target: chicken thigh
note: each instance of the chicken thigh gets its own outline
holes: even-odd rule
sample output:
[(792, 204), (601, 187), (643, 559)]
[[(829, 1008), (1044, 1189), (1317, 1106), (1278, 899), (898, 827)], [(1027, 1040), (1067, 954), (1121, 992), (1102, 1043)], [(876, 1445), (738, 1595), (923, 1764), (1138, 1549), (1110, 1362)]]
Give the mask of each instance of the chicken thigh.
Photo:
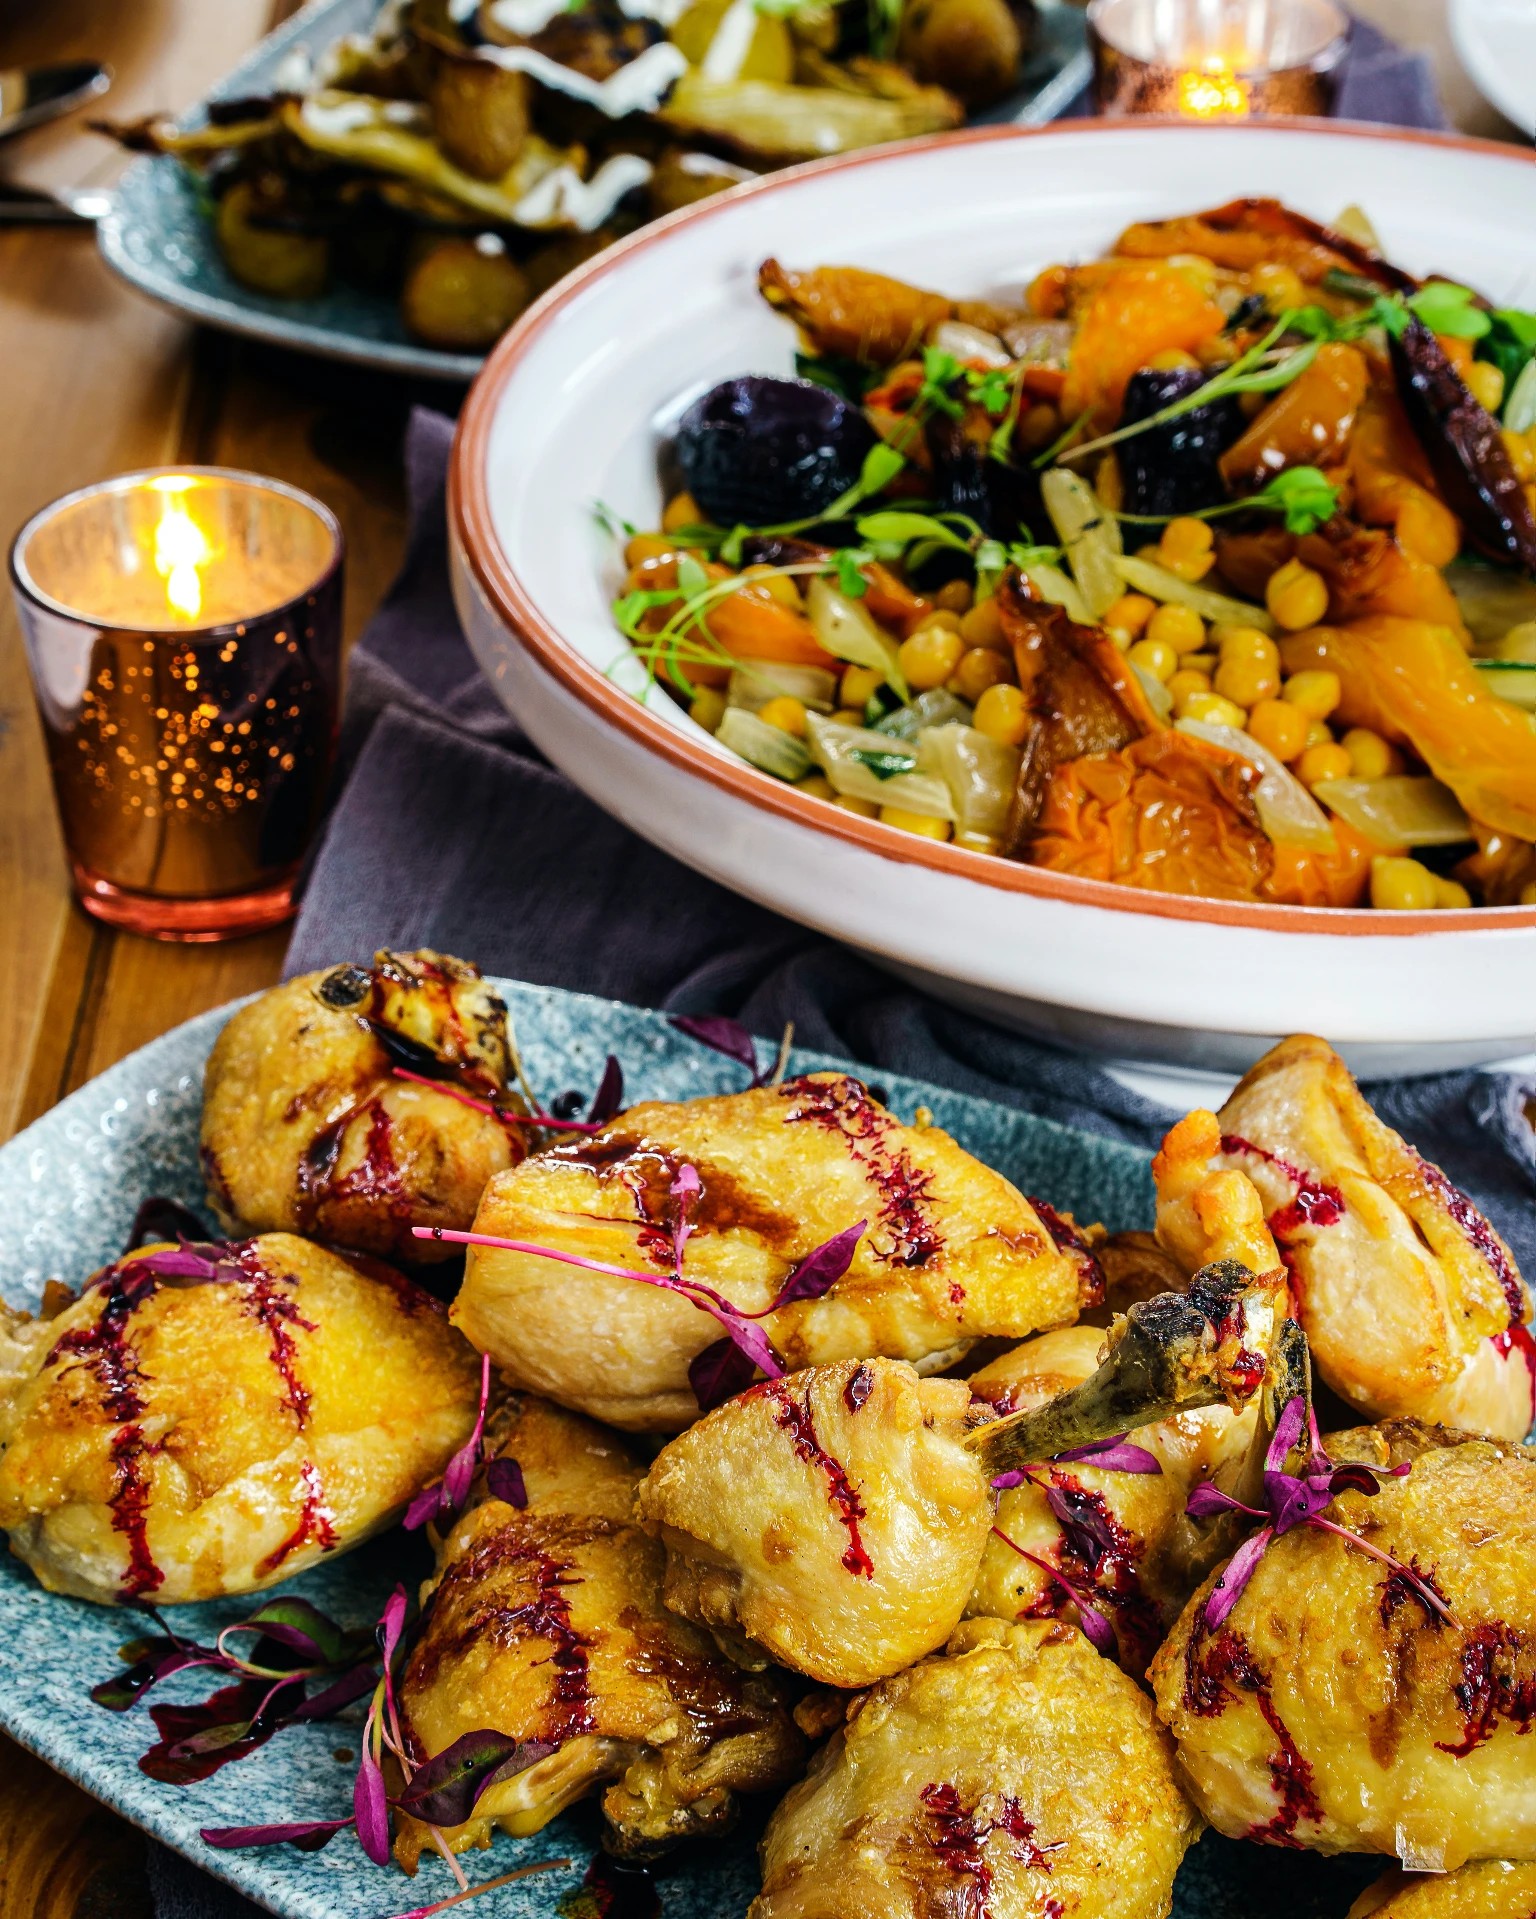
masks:
[(762, 1844), (763, 1886), (748, 1919), (1074, 1919), (1166, 1919), (1177, 1868), (1200, 1826), (1177, 1785), (1171, 1749), (1140, 1689), (1068, 1626), (1047, 1622), (1013, 1625), (976, 1619), (961, 1626), (944, 1654), (926, 1659), (851, 1703), (848, 1718), (772, 1816)]
[(1470, 1864), (1451, 1874), (1410, 1875), (1394, 1870), (1362, 1894), (1350, 1910), (1348, 1919), (1536, 1919), (1536, 1864), (1488, 1861)]
[[(644, 1469), (614, 1435), (535, 1398), (515, 1396), (493, 1427), (499, 1459), (518, 1463), (525, 1506), (492, 1495), (482, 1474), (477, 1497), (442, 1542), (435, 1574), (424, 1591), (424, 1615), (399, 1688), (404, 1732), (414, 1758), (429, 1759), (466, 1733), (490, 1728), (519, 1739), (550, 1742), (554, 1751), (482, 1795), (472, 1820), (447, 1835), (455, 1849), (486, 1842), (495, 1821), (516, 1835), (537, 1831), (572, 1801), (601, 1785), (611, 1847), (641, 1857), (689, 1835), (719, 1830), (732, 1823), (739, 1793), (779, 1788), (798, 1772), (804, 1749), (777, 1677), (747, 1674), (717, 1651), (707, 1636), (667, 1611), (662, 1602), (663, 1551), (632, 1523), (633, 1492)], [(406, 1847), (414, 1853), (422, 1832), (408, 1826)]]
[[(980, 1336), (1016, 1336), (1074, 1319), (1080, 1303), (1079, 1264), (1061, 1251), (1027, 1200), (937, 1128), (905, 1127), (851, 1077), (825, 1072), (729, 1096), (635, 1106), (593, 1139), (555, 1148), (491, 1180), (475, 1223), (478, 1232), (630, 1269), (672, 1271), (679, 1203), (672, 1190), (684, 1167), (699, 1175), (681, 1271), (751, 1314), (767, 1310), (796, 1262), (862, 1221), (866, 1227), (847, 1272), (819, 1297), (798, 1299), (767, 1314), (762, 1326), (790, 1369), (881, 1354), (933, 1369), (958, 1359)], [(456, 1323), (516, 1384), (631, 1431), (677, 1432), (698, 1415), (688, 1366), (720, 1333), (715, 1322), (673, 1291), (522, 1252), (474, 1247), (453, 1313)]]
[[(1071, 1612), (1073, 1591), (1083, 1594), (1113, 1626), (1121, 1665), (1140, 1676), (1209, 1565), (1209, 1531), (1186, 1518), (1184, 1504), (1193, 1487), (1244, 1461), (1254, 1440), (1257, 1407), (1234, 1413), (1226, 1404), (1192, 1409), (1130, 1431), (1129, 1442), (1149, 1454), (1158, 1471), (1126, 1471), (1082, 1462), (1048, 1462), (1033, 1470), (1022, 1484), (1002, 1491), (967, 1613), (1005, 1619), (1052, 1617)], [(1039, 1335), (970, 1376), (971, 1390), (1002, 1414), (1040, 1406), (1095, 1373), (1105, 1341), (1103, 1331), (1083, 1325)]]
[(226, 1230), (295, 1231), (388, 1257), (425, 1261), (455, 1256), (455, 1248), (411, 1236), (415, 1226), (468, 1227), (488, 1179), (526, 1156), (526, 1134), (507, 1095), (509, 1056), (505, 1006), (472, 965), (427, 951), (411, 954), (378, 953), (373, 969), (347, 965), (285, 982), (238, 1010), (222, 1031), (206, 1063), (201, 1152), (212, 1202)]
[(191, 1602), (268, 1586), (355, 1544), (390, 1521), (466, 1440), (475, 1420), (479, 1367), (436, 1300), (388, 1268), (358, 1266), (293, 1236), (277, 1234), (227, 1246), (146, 1247), (103, 1271), (51, 1319), (34, 1323), (27, 1343), (31, 1363), (0, 1382), (0, 1526), (46, 1588), (98, 1601)]
[(1506, 1245), (1469, 1200), (1373, 1114), (1340, 1058), (1322, 1040), (1304, 1036), (1284, 1040), (1250, 1070), (1219, 1114), (1195, 1113), (1174, 1128), (1154, 1166), (1159, 1192), (1159, 1237), (1191, 1267), (1213, 1257), (1234, 1233), (1253, 1236), (1252, 1207), (1230, 1183), (1218, 1193), (1210, 1182), (1240, 1171), (1259, 1193), (1270, 1231), (1292, 1277), (1297, 1307), (1321, 1378), (1344, 1399), (1373, 1417), (1409, 1416), (1517, 1440), (1526, 1436), (1536, 1407), (1536, 1347), (1529, 1329), (1531, 1299)]
[[(1411, 1869), (1443, 1871), (1476, 1859), (1536, 1860), (1536, 1608), (1536, 1451), (1403, 1421), (1333, 1435), (1325, 1441), (1330, 1458), (1384, 1468), (1409, 1464), (1407, 1476), (1383, 1479), (1375, 1496), (1344, 1490), (1326, 1510), (1347, 1535), (1304, 1523), (1272, 1539), (1226, 1618), (1213, 1628), (1205, 1615), (1210, 1586), (1194, 1597), (1150, 1669), (1160, 1715), (1177, 1740), (1182, 1775), (1201, 1813), (1223, 1833), (1271, 1844), (1394, 1854)], [(1420, 1579), (1438, 1606), (1415, 1588)]]

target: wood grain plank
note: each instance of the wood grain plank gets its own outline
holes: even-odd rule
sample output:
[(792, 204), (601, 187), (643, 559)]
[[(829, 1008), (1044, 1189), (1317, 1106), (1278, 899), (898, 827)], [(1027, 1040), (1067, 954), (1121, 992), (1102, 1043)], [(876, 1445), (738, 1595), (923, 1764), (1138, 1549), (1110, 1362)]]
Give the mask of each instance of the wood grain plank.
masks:
[(145, 1844), (142, 1834), (14, 1744), (0, 1738), (0, 1919), (151, 1919), (152, 1909), (144, 1866)]

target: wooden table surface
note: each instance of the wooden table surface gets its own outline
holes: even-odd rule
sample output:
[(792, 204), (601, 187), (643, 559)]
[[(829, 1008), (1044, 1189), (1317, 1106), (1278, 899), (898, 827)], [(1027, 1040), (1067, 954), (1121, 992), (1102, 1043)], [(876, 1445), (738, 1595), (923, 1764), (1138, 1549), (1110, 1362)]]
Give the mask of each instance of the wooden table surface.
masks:
[[(87, 231), (0, 229), (0, 419), (6, 426), (0, 473), (0, 542), (47, 499), (115, 471), (166, 463), (228, 464), (271, 474), (313, 491), (340, 516), (349, 546), (347, 633), (353, 637), (380, 599), (399, 561), (405, 524), (399, 449), (409, 404), (434, 392), (200, 331), (146, 303), (106, 272)], [(0, 1140), (119, 1058), (186, 1017), (278, 978), (286, 931), (210, 947), (163, 945), (116, 934), (91, 922), (72, 904), (15, 615), (6, 594), (0, 613), (0, 888), (6, 906), (0, 950)], [(115, 117), (189, 105), (258, 38), (294, 9), (289, 0), (0, 0), (0, 67), (77, 57), (108, 60), (117, 75), (108, 103)], [(0, 1738), (0, 1919), (139, 1919), (150, 1912), (140, 1835), (8, 1742)], [(1451, 51), (1443, 0), (1356, 0), (1356, 8), (1404, 41), (1430, 49), (1450, 113), (1466, 131), (1509, 137), (1514, 131), (1478, 98)], [(120, 162), (106, 143), (67, 123), (7, 146), (0, 169), (10, 177), (64, 185), (109, 180)]]

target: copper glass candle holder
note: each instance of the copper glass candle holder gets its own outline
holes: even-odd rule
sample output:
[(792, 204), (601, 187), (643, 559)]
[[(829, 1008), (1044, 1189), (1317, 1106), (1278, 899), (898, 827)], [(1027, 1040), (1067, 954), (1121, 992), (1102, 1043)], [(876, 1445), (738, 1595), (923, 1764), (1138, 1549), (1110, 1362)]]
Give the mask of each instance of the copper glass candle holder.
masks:
[(1098, 111), (1109, 116), (1164, 115), (1199, 121), (1325, 115), (1332, 109), (1349, 35), (1349, 19), (1332, 0), (1091, 0), (1088, 17)]
[(217, 468), (127, 474), (67, 496), (40, 511), (20, 531), (11, 550), (11, 571), (75, 887), (83, 908), (101, 920), (162, 940), (215, 940), (277, 923), (291, 915), (300, 865), (321, 815), (336, 747), (344, 542), (336, 519), (319, 501), (275, 481)]

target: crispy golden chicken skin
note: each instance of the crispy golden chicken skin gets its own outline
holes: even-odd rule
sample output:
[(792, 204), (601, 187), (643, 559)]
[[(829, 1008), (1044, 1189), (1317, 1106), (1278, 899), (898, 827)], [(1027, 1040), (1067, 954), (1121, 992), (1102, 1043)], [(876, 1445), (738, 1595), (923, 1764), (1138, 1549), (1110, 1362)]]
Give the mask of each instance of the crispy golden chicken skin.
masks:
[(928, 1658), (852, 1703), (848, 1718), (773, 1815), (761, 1846), (764, 1885), (748, 1919), (1033, 1919), (1070, 1914), (1073, 1919), (1165, 1919), (1175, 1874), (1200, 1826), (1176, 1784), (1171, 1748), (1137, 1686), (1064, 1623), (975, 1621), (961, 1625), (944, 1655)]
[[(295, 1231), (381, 1255), (424, 1261), (453, 1257), (457, 1249), (412, 1238), (413, 1226), (468, 1227), (488, 1178), (525, 1157), (524, 1129), (464, 1101), (505, 1102), (509, 1064), (505, 1006), (473, 967), (451, 957), (425, 952), (377, 955), (373, 969), (347, 965), (288, 981), (239, 1010), (221, 1032), (206, 1064), (201, 1146), (211, 1200), (226, 1230)], [(399, 1077), (397, 1067), (443, 1083), (443, 1089)]]
[(1326, 1515), (1434, 1583), (1454, 1621), (1434, 1613), (1403, 1576), (1337, 1534), (1302, 1525), (1273, 1540), (1225, 1622), (1213, 1631), (1203, 1619), (1209, 1586), (1194, 1597), (1150, 1670), (1160, 1716), (1176, 1736), (1182, 1776), (1206, 1820), (1230, 1836), (1321, 1850), (1394, 1853), (1412, 1869), (1442, 1871), (1479, 1859), (1536, 1859), (1536, 1534), (1536, 1451), (1401, 1421), (1329, 1436), (1329, 1455), (1382, 1467), (1412, 1461), (1408, 1476), (1384, 1481), (1376, 1496), (1344, 1492)]
[(1283, 1041), (1250, 1070), (1217, 1117), (1194, 1113), (1172, 1130), (1154, 1167), (1159, 1189), (1159, 1237), (1191, 1266), (1216, 1256), (1211, 1246), (1232, 1236), (1254, 1238), (1252, 1207), (1228, 1180), (1224, 1198), (1215, 1197), (1210, 1179), (1240, 1171), (1258, 1192), (1271, 1234), (1292, 1276), (1299, 1311), (1319, 1374), (1346, 1401), (1375, 1417), (1413, 1416), (1515, 1440), (1526, 1436), (1536, 1407), (1536, 1349), (1528, 1329), (1531, 1301), (1508, 1248), (1469, 1200), (1371, 1112), (1340, 1057), (1322, 1040), (1302, 1035)]
[(1366, 1891), (1351, 1908), (1347, 1919), (1536, 1919), (1536, 1864), (1489, 1861), (1470, 1864), (1449, 1875), (1408, 1875), (1394, 1869)]
[(633, 1492), (644, 1469), (614, 1435), (535, 1398), (515, 1396), (497, 1426), (498, 1456), (519, 1462), (528, 1496), (525, 1510), (490, 1495), (484, 1486), (441, 1545), (436, 1573), (425, 1590), (423, 1624), (403, 1674), (400, 1697), (405, 1732), (415, 1756), (429, 1758), (467, 1732), (491, 1728), (520, 1739), (554, 1742), (556, 1751), (483, 1795), (472, 1821), (448, 1835), (455, 1848), (488, 1841), (495, 1820), (517, 1835), (537, 1831), (573, 1800), (606, 1783), (603, 1805), (616, 1849), (637, 1856), (732, 1823), (739, 1793), (779, 1788), (798, 1772), (804, 1751), (777, 1678), (746, 1673), (721, 1654), (705, 1634), (668, 1612), (662, 1602), (663, 1550), (632, 1522)]
[[(1193, 1487), (1244, 1460), (1253, 1438), (1257, 1406), (1235, 1414), (1224, 1405), (1190, 1410), (1130, 1431), (1127, 1438), (1159, 1461), (1161, 1474), (1135, 1474), (1078, 1463), (1042, 1463), (1023, 1484), (1000, 1492), (995, 1523), (966, 1612), (1005, 1620), (1073, 1614), (1071, 1597), (1049, 1574), (1053, 1566), (1111, 1622), (1118, 1642), (1121, 1665), (1141, 1675), (1209, 1564), (1205, 1531), (1185, 1517), (1185, 1501)], [(1081, 1325), (1042, 1334), (996, 1359), (969, 1378), (972, 1392), (1002, 1415), (1042, 1404), (1094, 1374), (1105, 1344), (1102, 1330)]]
[(46, 1588), (100, 1601), (192, 1602), (270, 1585), (355, 1544), (391, 1520), (467, 1438), (475, 1418), (479, 1368), (436, 1300), (399, 1275), (370, 1264), (367, 1270), (296, 1237), (278, 1234), (207, 1251), (214, 1277), (153, 1270), (157, 1253), (184, 1265), (181, 1249), (148, 1247), (105, 1270), (47, 1324), (46, 1343), (34, 1347), (35, 1368), (0, 1401), (0, 1526)]
[(744, 1660), (772, 1660), (828, 1684), (855, 1688), (895, 1672), (943, 1644), (962, 1616), (991, 1522), (991, 1495), (983, 1469), (962, 1442), (974, 1418), (969, 1388), (959, 1380), (922, 1379), (904, 1363), (877, 1359), (817, 1367), (752, 1388), (708, 1415), (662, 1450), (638, 1490), (639, 1523), (667, 1545), (666, 1604), (714, 1632)]
[[(785, 1305), (762, 1322), (790, 1369), (879, 1355), (932, 1366), (958, 1358), (981, 1336), (1018, 1337), (1077, 1316), (1080, 1272), (1019, 1192), (937, 1129), (904, 1127), (852, 1077), (825, 1072), (734, 1095), (636, 1106), (591, 1140), (558, 1147), (490, 1181), (475, 1230), (633, 1269), (671, 1272), (678, 1203), (670, 1189), (683, 1166), (695, 1168), (703, 1186), (688, 1215), (696, 1229), (686, 1243), (683, 1271), (751, 1313), (768, 1308), (795, 1262), (862, 1220), (868, 1225), (848, 1271), (824, 1296)], [(698, 1415), (688, 1363), (719, 1337), (719, 1325), (673, 1292), (522, 1253), (474, 1248), (453, 1311), (455, 1322), (515, 1383), (629, 1430), (678, 1431)]]

